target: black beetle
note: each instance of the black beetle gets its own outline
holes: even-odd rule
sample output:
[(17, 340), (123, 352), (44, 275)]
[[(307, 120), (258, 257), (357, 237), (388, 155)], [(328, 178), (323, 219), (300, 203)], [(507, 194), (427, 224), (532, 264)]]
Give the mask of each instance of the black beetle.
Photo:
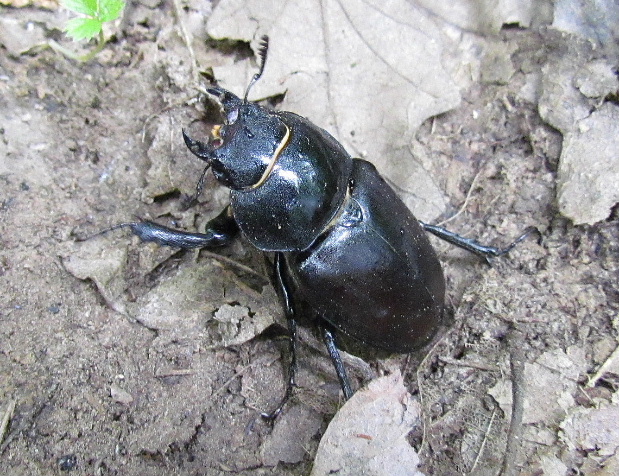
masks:
[(113, 228), (128, 227), (142, 240), (185, 249), (228, 245), (240, 230), (252, 245), (265, 252), (273, 252), (275, 284), (282, 298), (289, 326), (291, 358), (286, 394), (275, 411), (264, 416), (273, 418), (279, 414), (295, 386), (296, 356), (296, 311), (303, 302), (315, 312), (346, 399), (353, 393), (334, 340), (334, 331), (341, 331), (366, 344), (392, 352), (405, 353), (423, 345), (431, 339), (441, 322), (445, 287), (442, 269), (425, 231), (485, 258), (504, 255), (529, 233), (524, 234), (505, 249), (484, 246), (439, 227), (419, 222), (371, 164), (363, 159), (353, 159), (331, 135), (308, 120), (291, 112), (274, 111), (246, 100), (250, 89), (264, 72), (269, 39), (264, 36), (259, 53), (261, 60), (259, 72), (252, 78), (243, 99), (220, 87), (207, 90), (221, 102), (226, 123), (213, 129), (213, 138), (205, 144), (182, 134), (191, 152), (207, 163), (195, 193), (200, 194), (206, 173), (211, 167), (217, 180), (230, 189), (231, 204), (208, 223), (204, 233), (192, 233), (176, 230), (148, 221), (121, 224)]

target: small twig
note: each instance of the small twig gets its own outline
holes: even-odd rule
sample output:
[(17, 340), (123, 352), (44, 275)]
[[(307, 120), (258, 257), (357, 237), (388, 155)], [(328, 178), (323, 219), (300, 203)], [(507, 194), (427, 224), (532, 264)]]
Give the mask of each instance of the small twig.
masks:
[(500, 372), (500, 368), (493, 365), (476, 362), (466, 361), (454, 359), (452, 358), (439, 356), (438, 359), (442, 362), (447, 364), (461, 367), (472, 368), (485, 371)]
[(486, 444), (489, 438), (488, 437), (491, 431), (492, 425), (493, 425), (496, 413), (496, 407), (492, 413), (491, 417), (486, 429), (482, 442), (478, 451), (474, 462), (468, 474), (473, 474), (480, 459), (483, 454)]
[(205, 249), (201, 249), (199, 254), (230, 265), (238, 269), (261, 279), (268, 283), (269, 279), (268, 277), (255, 270), (232, 259), (213, 252)]
[(173, 0), (174, 9), (183, 40), (187, 48), (189, 55), (191, 61), (192, 71), (191, 70), (193, 80), (196, 82), (198, 81), (198, 69), (196, 57), (191, 43), (191, 38), (188, 32), (182, 19), (182, 8), (180, 4), (179, 0)]
[(471, 197), (478, 178), (480, 176), (482, 169), (480, 169), (476, 174), (473, 179), (470, 186), (464, 201), (457, 213), (446, 219), (437, 224), (437, 226), (442, 226), (447, 223), (453, 220), (461, 214), (463, 213), (467, 206)]
[(609, 367), (614, 364), (619, 357), (619, 345), (615, 349), (599, 368), (593, 376), (587, 381), (586, 387), (590, 388), (595, 386), (600, 378), (606, 373)]
[(524, 412), (524, 402), (525, 398), (524, 377), (525, 357), (522, 334), (518, 331), (512, 330), (508, 338), (510, 357), (511, 376), (512, 384), (512, 408), (511, 419), (507, 436), (506, 452), (503, 464), (503, 470), (501, 474), (508, 476), (518, 474), (518, 461), (520, 452), (522, 445), (522, 438), (523, 428), (522, 423)]
[(13, 415), (15, 408), (16, 404), (16, 400), (11, 400), (8, 405), (4, 413), (2, 420), (0, 424), (0, 443), (2, 443), (9, 427), (9, 423)]

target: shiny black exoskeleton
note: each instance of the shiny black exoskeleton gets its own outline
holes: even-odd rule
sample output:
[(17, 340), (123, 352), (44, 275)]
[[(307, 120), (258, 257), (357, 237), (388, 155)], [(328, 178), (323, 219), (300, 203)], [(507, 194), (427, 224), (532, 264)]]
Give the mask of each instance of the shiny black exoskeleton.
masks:
[(228, 244), (239, 231), (258, 249), (274, 253), (275, 283), (282, 298), (290, 329), (291, 361), (289, 383), (283, 402), (269, 417), (278, 415), (292, 391), (296, 366), (296, 329), (295, 312), (301, 303), (307, 304), (316, 314), (346, 398), (353, 394), (334, 341), (333, 331), (340, 331), (370, 345), (390, 351), (404, 353), (427, 343), (436, 331), (441, 320), (445, 287), (442, 268), (425, 232), (430, 232), (456, 245), (485, 257), (502, 255), (511, 249), (522, 237), (503, 250), (478, 244), (441, 228), (419, 222), (369, 162), (352, 158), (332, 136), (306, 119), (290, 112), (275, 111), (247, 101), (247, 93), (264, 69), (268, 42), (265, 37), (260, 53), (261, 65), (243, 99), (220, 87), (208, 90), (221, 102), (226, 123), (213, 129), (213, 138), (205, 144), (182, 134), (189, 149), (210, 167), (218, 181), (230, 189), (230, 205), (218, 216), (209, 222), (205, 233), (190, 233), (171, 229), (148, 221), (124, 224), (143, 240), (181, 248), (214, 247)]

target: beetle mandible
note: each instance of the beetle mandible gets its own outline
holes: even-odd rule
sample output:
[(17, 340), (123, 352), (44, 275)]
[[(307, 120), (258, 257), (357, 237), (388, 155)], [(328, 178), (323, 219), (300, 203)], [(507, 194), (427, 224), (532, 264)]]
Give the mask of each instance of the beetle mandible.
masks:
[(219, 247), (230, 243), (240, 231), (258, 250), (274, 253), (274, 283), (282, 300), (289, 328), (291, 357), (286, 393), (277, 408), (264, 417), (274, 418), (281, 412), (295, 385), (296, 359), (296, 313), (303, 302), (314, 312), (346, 399), (350, 398), (353, 392), (334, 339), (334, 332), (342, 332), (366, 344), (392, 352), (405, 353), (422, 346), (432, 338), (441, 321), (444, 302), (445, 285), (442, 268), (425, 232), (433, 233), (440, 238), (485, 258), (500, 256), (510, 251), (528, 232), (503, 249), (483, 245), (439, 227), (418, 221), (370, 162), (351, 157), (337, 140), (307, 119), (291, 112), (275, 111), (248, 101), (249, 91), (265, 70), (269, 38), (264, 36), (259, 50), (260, 68), (250, 82), (242, 99), (218, 86), (207, 91), (219, 100), (225, 116), (224, 124), (213, 128), (211, 139), (205, 143), (192, 139), (183, 130), (183, 137), (190, 151), (207, 164), (196, 190), (196, 196), (201, 192), (204, 176), (210, 167), (219, 182), (230, 189), (230, 204), (216, 217), (207, 223), (205, 233), (192, 233), (173, 229), (148, 221), (121, 224), (113, 228), (128, 227), (143, 241), (186, 249)]

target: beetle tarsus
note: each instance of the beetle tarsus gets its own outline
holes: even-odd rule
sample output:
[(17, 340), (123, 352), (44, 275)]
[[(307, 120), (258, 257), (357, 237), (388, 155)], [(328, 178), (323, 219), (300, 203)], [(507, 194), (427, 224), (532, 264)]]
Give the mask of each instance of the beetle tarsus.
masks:
[(453, 245), (466, 250), (483, 258), (490, 265), (490, 258), (498, 257), (508, 253), (519, 243), (529, 236), (532, 232), (539, 232), (536, 227), (530, 227), (526, 229), (524, 233), (507, 246), (503, 248), (483, 245), (479, 243), (474, 239), (461, 236), (442, 227), (429, 224), (419, 221), (424, 230)]

